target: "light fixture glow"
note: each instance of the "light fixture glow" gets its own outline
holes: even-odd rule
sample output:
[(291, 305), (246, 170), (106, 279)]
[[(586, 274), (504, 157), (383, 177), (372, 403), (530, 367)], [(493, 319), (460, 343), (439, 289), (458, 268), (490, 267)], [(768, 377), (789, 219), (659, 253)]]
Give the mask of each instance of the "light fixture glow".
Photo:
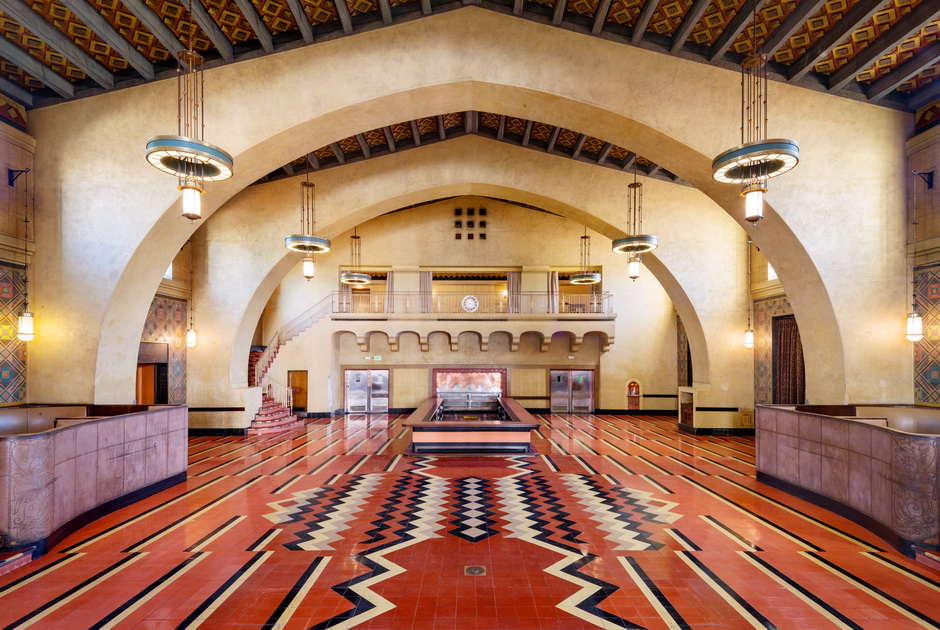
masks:
[(311, 256), (310, 258), (304, 258), (303, 261), (302, 274), (308, 281), (314, 277), (315, 271), (315, 261)]
[(752, 348), (754, 345), (754, 332), (749, 327), (744, 333), (744, 348)]
[(186, 346), (189, 348), (193, 348), (197, 346), (197, 331), (193, 328), (191, 328), (186, 331)]
[(763, 218), (763, 194), (767, 190), (760, 184), (748, 185), (740, 194), (745, 197), (745, 219), (751, 223), (755, 223)]
[(371, 275), (361, 272), (360, 268), (361, 264), (361, 238), (357, 234), (357, 228), (354, 228), (354, 233), (350, 238), (350, 247), (351, 269), (341, 272), (340, 279), (340, 283), (356, 286), (361, 286), (371, 284)]
[(315, 185), (307, 180), (301, 182), (301, 191), (302, 192), (300, 217), (301, 229), (300, 233), (287, 236), (284, 240), (286, 248), (308, 255), (331, 252), (331, 240), (315, 235), (316, 229)]
[(21, 341), (27, 342), (33, 340), (35, 336), (34, 325), (34, 318), (32, 313), (27, 310), (25, 310), (18, 315), (17, 330), (17, 338)]
[(640, 274), (640, 258), (631, 258), (628, 263), (628, 277), (634, 281), (639, 278)]
[(182, 206), (183, 204), (182, 216), (192, 221), (197, 220), (201, 218), (201, 197), (203, 193), (202, 182), (194, 178), (186, 178), (184, 183), (177, 188), (182, 191)]
[(642, 234), (643, 193), (642, 189), (643, 184), (637, 181), (637, 170), (636, 161), (634, 161), (633, 176), (633, 182), (629, 184), (627, 221), (628, 227), (627, 236), (616, 239), (612, 242), (612, 252), (626, 254), (632, 259), (642, 254), (658, 248), (658, 237), (654, 235)]
[(923, 339), (923, 321), (920, 315), (915, 312), (908, 314), (906, 330), (906, 339), (914, 343)]
[(570, 284), (579, 285), (591, 285), (600, 283), (602, 278), (600, 273), (596, 272), (590, 270), (590, 236), (587, 235), (587, 229), (585, 226), (585, 233), (580, 239), (580, 271), (571, 275), (569, 279)]

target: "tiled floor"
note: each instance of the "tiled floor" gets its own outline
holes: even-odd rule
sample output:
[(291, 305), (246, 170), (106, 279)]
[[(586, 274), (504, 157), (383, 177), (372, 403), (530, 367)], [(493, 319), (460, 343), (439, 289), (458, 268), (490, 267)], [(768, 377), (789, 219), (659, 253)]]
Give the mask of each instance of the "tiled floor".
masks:
[[(891, 550), (881, 540), (848, 521), (754, 481), (753, 438), (695, 437), (677, 433), (674, 418), (548, 415), (536, 440), (537, 458), (401, 456), (408, 440), (400, 418), (352, 416), (312, 422), (303, 430), (272, 436), (192, 438), (188, 481), (102, 519), (76, 533), (43, 558), (0, 577), (0, 625), (9, 628), (334, 628), (508, 630), (612, 628), (940, 628), (940, 575)], [(465, 575), (466, 567), (482, 567), (482, 575)]]

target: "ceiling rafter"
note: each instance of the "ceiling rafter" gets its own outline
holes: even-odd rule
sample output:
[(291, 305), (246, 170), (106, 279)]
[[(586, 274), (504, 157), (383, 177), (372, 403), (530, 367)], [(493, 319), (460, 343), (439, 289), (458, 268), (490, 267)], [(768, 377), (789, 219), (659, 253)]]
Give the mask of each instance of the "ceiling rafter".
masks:
[(891, 28), (884, 32), (858, 54), (837, 70), (831, 74), (828, 84), (828, 91), (833, 92), (842, 88), (870, 65), (889, 52), (899, 44), (921, 29), (924, 24), (931, 21), (940, 15), (940, 3), (928, 1), (922, 3), (895, 23)]
[(524, 0), (514, 0), (513, 9), (512, 11), (513, 15), (520, 16), (523, 14), (524, 6)]
[(423, 143), (421, 137), (416, 120), (410, 120), (410, 127), (414, 142), (414, 146), (419, 146)]
[(610, 8), (612, 0), (600, 0), (595, 11), (594, 19), (591, 32), (595, 35), (600, 34), (606, 21)]
[(442, 115), (436, 115), (436, 126), (438, 131), (439, 139), (444, 141), (446, 138), (446, 128), (444, 120)]
[(313, 31), (312, 26), (299, 0), (287, 0), (288, 6), (293, 17), (297, 24), (304, 42), (309, 44), (313, 42)]
[(12, 81), (4, 77), (0, 76), (0, 93), (23, 105), (30, 107), (33, 103), (33, 99), (32, 95), (29, 91)]
[(631, 151), (627, 156), (622, 167), (624, 171), (631, 169), (636, 163), (637, 155)]
[(142, 0), (121, 0), (124, 5), (156, 38), (170, 53), (178, 61), (180, 51), (186, 48), (182, 43), (157, 14), (152, 11)]
[(558, 138), (561, 130), (561, 128), (557, 126), (553, 128), (548, 145), (545, 152), (551, 153), (553, 152)]
[(788, 80), (792, 82), (800, 79), (807, 73), (835, 47), (872, 18), (884, 4), (884, 0), (862, 0), (851, 9), (801, 56), (789, 67)]
[(307, 153), (306, 159), (311, 169), (315, 171), (321, 169), (321, 164), (319, 159), (314, 152)]
[(528, 146), (530, 141), (532, 132), (534, 127), (534, 121), (530, 120), (526, 122), (526, 123), (522, 140), (521, 143), (523, 147)]
[(0, 55), (7, 59), (64, 97), (70, 99), (73, 95), (73, 87), (71, 83), (21, 48), (5, 37), (0, 37)]
[(390, 25), (393, 21), (391, 6), (389, 0), (379, 0), (379, 6), (382, 20), (385, 25)]
[(613, 147), (613, 144), (609, 142), (605, 142), (600, 151), (598, 155), (597, 162), (598, 165), (603, 165), (606, 161)]
[(647, 26), (659, 3), (659, 0), (646, 0), (642, 9), (634, 24), (631, 39), (632, 44), (638, 44), (643, 39)]
[(583, 149), (585, 143), (588, 137), (587, 135), (582, 133), (578, 138), (573, 149), (572, 156), (573, 158), (577, 159), (580, 155)]
[(430, 0), (421, 0), (421, 10), (423, 15), (430, 15), (432, 12), (432, 8)]
[(98, 11), (84, 0), (59, 0), (100, 38), (135, 69), (145, 79), (152, 80), (156, 77), (153, 64), (121, 35)]
[(567, 0), (555, 0), (553, 11), (552, 24), (557, 26), (562, 24), (564, 17), (564, 13), (567, 2)]
[(392, 132), (389, 126), (381, 127), (384, 135), (390, 152), (394, 153), (396, 150), (396, 143)]
[(881, 99), (900, 85), (929, 67), (940, 61), (940, 40), (936, 40), (926, 46), (891, 71), (871, 83), (868, 92), (869, 100)]
[(364, 157), (367, 158), (371, 157), (371, 148), (368, 143), (363, 133), (357, 133), (355, 137), (360, 147)]
[(674, 54), (679, 52), (685, 45), (692, 31), (701, 18), (713, 0), (695, 0), (695, 2), (686, 14), (681, 24), (673, 36), (673, 40), (670, 51)]
[(506, 127), (506, 116), (502, 114), (499, 118), (497, 133), (497, 139), (502, 140), (504, 136)]
[(334, 142), (329, 145), (337, 159), (340, 164), (346, 164), (346, 156), (343, 150), (337, 142)]
[(54, 26), (47, 21), (30, 7), (17, 0), (0, 0), (0, 8), (18, 22), (53, 48), (78, 67), (103, 88), (109, 89), (114, 87), (114, 79), (112, 73), (68, 37), (64, 35)]
[(353, 31), (351, 14), (345, 0), (333, 0), (333, 3), (336, 9), (344, 33), (348, 35), (353, 33)]
[(709, 60), (713, 62), (720, 60), (752, 19), (754, 10), (759, 11), (767, 1), (765, 0), (747, 0), (741, 7), (731, 20), (728, 25), (722, 32), (711, 48)]
[(760, 52), (771, 56), (783, 46), (791, 36), (799, 30), (806, 22), (810, 18), (817, 13), (827, 0), (802, 0), (791, 12), (760, 47)]
[(250, 26), (261, 44), (263, 49), (269, 53), (274, 52), (273, 36), (250, 0), (235, 0), (243, 16)]
[(207, 36), (225, 60), (230, 62), (234, 60), (234, 48), (228, 39), (205, 8), (200, 0), (191, 4), (192, 17), (200, 28)]

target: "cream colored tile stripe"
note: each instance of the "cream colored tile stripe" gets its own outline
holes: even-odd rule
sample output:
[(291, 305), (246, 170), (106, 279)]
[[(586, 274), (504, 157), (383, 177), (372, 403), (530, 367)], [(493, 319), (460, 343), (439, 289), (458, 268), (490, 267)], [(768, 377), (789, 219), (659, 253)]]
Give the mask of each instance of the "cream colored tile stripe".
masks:
[(834, 569), (830, 566), (816, 557), (815, 553), (809, 552), (799, 552), (799, 553), (830, 573), (838, 577), (847, 583), (864, 592), (881, 603), (906, 617), (918, 625), (925, 628), (940, 628), (940, 622), (933, 623), (926, 621), (916, 614), (913, 614), (859, 580)]
[(194, 511), (187, 517), (178, 522), (155, 535), (145, 540), (123, 550), (125, 552), (132, 552), (137, 551), (161, 539), (178, 528), (195, 519), (205, 512), (214, 508), (236, 495), (267, 478), (260, 476), (244, 484), (233, 492), (225, 496), (221, 501), (217, 501), (202, 507)]
[(661, 603), (654, 593), (651, 591), (642, 578), (635, 570), (625, 557), (618, 557), (618, 559), (631, 578), (647, 600), (664, 622), (669, 630), (679, 630), (681, 627), (672, 617)]
[(262, 553), (262, 559), (254, 563), (247, 569), (220, 594), (212, 602), (197, 618), (187, 624), (185, 622), (177, 626), (177, 630), (186, 630), (198, 628), (204, 622), (237, 590), (241, 587), (244, 582), (248, 580), (255, 571), (262, 566), (270, 556), (275, 553), (272, 551), (267, 551)]
[(226, 526), (222, 528), (210, 537), (205, 540), (197, 546), (190, 549), (189, 552), (198, 552), (203, 550), (208, 545), (226, 533), (239, 523), (247, 518), (247, 516), (240, 516)]
[(754, 549), (754, 545), (749, 544), (743, 540), (737, 537), (734, 533), (729, 531), (710, 518), (706, 515), (698, 514), (699, 518), (729, 539), (735, 542), (737, 545), (749, 550)]
[(97, 627), (101, 630), (108, 630), (113, 628), (162, 591), (177, 581), (180, 577), (209, 556), (209, 554), (202, 554), (194, 559), (184, 567), (177, 572), (171, 579), (161, 582), (159, 586), (155, 588), (146, 595), (138, 600), (119, 615), (106, 624)]
[(303, 585), (295, 592), (290, 602), (276, 619), (269, 619), (265, 626), (277, 629), (284, 628), (321, 574), (332, 558), (332, 556), (324, 556), (318, 565), (305, 581)]
[(338, 454), (330, 456), (316, 468), (307, 474), (310, 476), (315, 475), (322, 471), (327, 466), (338, 458)]
[(735, 552), (746, 560), (752, 565), (757, 568), (811, 608), (825, 618), (836, 627), (846, 630), (852, 630), (859, 626), (845, 624), (835, 616), (827, 610), (798, 590), (794, 588), (784, 580), (761, 564), (757, 562), (746, 552), (742, 551)]
[(690, 551), (695, 551), (695, 549), (689, 545), (689, 543), (684, 539), (676, 534), (675, 530), (668, 528), (664, 531), (680, 544), (685, 550)]
[(679, 552), (675, 554), (681, 559), (730, 606), (748, 623), (753, 627), (759, 630), (765, 630), (765, 625), (753, 616), (743, 607), (728, 593), (709, 575), (702, 570), (691, 558), (685, 555), (690, 552)]
[[(149, 510), (127, 521), (118, 526), (113, 527), (74, 546), (68, 548), (68, 552), (77, 551), (99, 540), (122, 530), (156, 513)], [(190, 493), (188, 492), (160, 506), (160, 510), (167, 508), (190, 497)], [(202, 490), (222, 481), (225, 477), (219, 477), (200, 486), (197, 491)]]
[(85, 553), (76, 553), (52, 566), (47, 567), (37, 570), (29, 577), (13, 585), (4, 588), (0, 593), (0, 597), (4, 597), (29, 584), (41, 578), (44, 578), (68, 564), (86, 555)]
[(267, 537), (255, 544), (250, 547), (247, 551), (255, 551), (262, 550), (266, 546), (284, 530), (281, 529), (273, 529)]
[(862, 555), (871, 559), (895, 571), (903, 576), (916, 582), (934, 591), (940, 593), (940, 586), (935, 582), (918, 574), (914, 571), (887, 561), (874, 552), (863, 552)]

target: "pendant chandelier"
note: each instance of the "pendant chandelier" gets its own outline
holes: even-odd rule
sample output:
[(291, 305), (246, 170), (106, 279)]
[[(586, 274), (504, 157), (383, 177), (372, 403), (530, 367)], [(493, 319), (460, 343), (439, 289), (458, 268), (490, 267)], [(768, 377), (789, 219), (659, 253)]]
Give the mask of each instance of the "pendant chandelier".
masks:
[(746, 289), (747, 293), (748, 312), (747, 317), (747, 327), (744, 333), (744, 348), (752, 348), (754, 345), (754, 332), (751, 327), (751, 318), (753, 301), (751, 295), (751, 251), (752, 243), (749, 239), (747, 242), (747, 255), (746, 259), (747, 271), (747, 285)]
[(354, 233), (350, 238), (351, 269), (342, 272), (340, 276), (340, 281), (345, 284), (356, 286), (367, 285), (371, 283), (371, 275), (361, 272), (361, 239), (356, 232), (356, 228), (354, 228)]
[[(917, 295), (916, 290), (916, 281), (915, 272), (917, 261), (917, 226), (916, 183), (915, 183), (913, 196), (912, 225), (912, 239), (913, 245), (911, 286), (912, 294), (912, 303), (911, 310), (907, 317), (906, 326), (906, 340), (913, 342), (917, 342), (923, 340), (923, 320), (917, 310), (916, 299)], [(912, 174), (919, 176), (924, 180), (927, 190), (933, 188), (933, 172), (924, 172), (912, 171)]]
[(194, 305), (195, 289), (193, 279), (193, 245), (192, 240), (188, 241), (189, 247), (189, 261), (190, 283), (189, 317), (190, 321), (188, 330), (186, 332), (185, 343), (188, 348), (193, 348), (197, 346), (197, 332), (194, 326)]
[(590, 236), (587, 235), (587, 229), (585, 226), (585, 234), (580, 239), (580, 272), (571, 275), (569, 282), (576, 285), (592, 285), (601, 282), (601, 274), (590, 270)]
[(29, 308), (29, 297), (28, 293), (29, 273), (28, 235), (29, 223), (29, 202), (28, 175), (30, 168), (20, 170), (8, 169), (8, 181), (12, 187), (21, 175), (25, 175), (24, 180), (24, 214), (23, 253), (24, 273), (23, 277), (24, 295), (23, 310), (17, 315), (17, 339), (24, 342), (29, 342), (35, 338), (34, 317)]
[(329, 252), (331, 248), (331, 240), (314, 235), (316, 231), (315, 185), (307, 180), (301, 183), (301, 206), (300, 217), (301, 229), (300, 233), (287, 236), (284, 240), (286, 248), (300, 252), (304, 255), (302, 271), (304, 277), (308, 280), (314, 277), (315, 263), (315, 254)]
[[(201, 218), (201, 198), (204, 182), (225, 180), (233, 176), (233, 159), (225, 150), (204, 140), (204, 119), (203, 74), (201, 69), (204, 62), (203, 56), (193, 50), (194, 24), (190, 21), (188, 48), (178, 52), (177, 87), (178, 128), (177, 135), (162, 135), (150, 137), (146, 145), (146, 156), (149, 163), (156, 168), (178, 178), (178, 188), (183, 194), (183, 216), (191, 221)], [(189, 13), (192, 18), (192, 5), (190, 0)]]
[(634, 160), (633, 177), (633, 182), (628, 185), (628, 214), (627, 218), (628, 230), (628, 235), (613, 241), (611, 250), (616, 253), (624, 253), (629, 256), (628, 269), (629, 277), (635, 281), (639, 276), (639, 271), (643, 253), (650, 252), (658, 247), (658, 237), (654, 235), (642, 234), (643, 224), (643, 195), (642, 190), (643, 184), (637, 181), (637, 170), (636, 163)]
[(753, 224), (763, 218), (763, 195), (767, 190), (767, 180), (792, 170), (799, 163), (799, 147), (796, 141), (779, 138), (767, 140), (768, 116), (767, 96), (768, 90), (768, 55), (759, 51), (761, 43), (757, 38), (757, 14), (759, 3), (753, 3), (752, 32), (754, 38), (752, 50), (741, 62), (741, 144), (718, 155), (713, 161), (713, 178), (720, 182), (742, 184), (741, 196), (745, 197), (745, 219)]

